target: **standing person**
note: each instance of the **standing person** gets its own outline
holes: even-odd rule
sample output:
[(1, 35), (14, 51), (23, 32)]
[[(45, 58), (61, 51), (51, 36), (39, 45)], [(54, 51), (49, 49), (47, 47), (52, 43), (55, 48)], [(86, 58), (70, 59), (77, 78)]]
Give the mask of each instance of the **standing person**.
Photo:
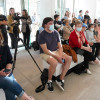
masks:
[(28, 14), (27, 10), (24, 9), (22, 12), (22, 17), (24, 18), (20, 21), (22, 21), (22, 29), (21, 30), (23, 34), (24, 42), (27, 46), (28, 50), (30, 48), (29, 45), (30, 40), (31, 26), (30, 26), (32, 23), (30, 16)]
[(15, 11), (14, 8), (10, 8), (9, 10), (8, 21), (9, 30), (8, 30), (11, 40), (11, 46), (13, 50), (16, 46), (16, 40), (19, 36), (19, 32), (20, 32), (18, 25), (17, 26), (18, 22), (15, 20), (14, 19), (15, 15)]
[(13, 60), (12, 62), (12, 56), (10, 52), (10, 50), (8, 46), (9, 45), (4, 45), (3, 42), (3, 38), (0, 32), (0, 89), (1, 87), (4, 91), (6, 96), (6, 100), (15, 100), (15, 95), (22, 99), (23, 100), (34, 100), (34, 98), (29, 96), (24, 92), (22, 88), (16, 81), (12, 73), (12, 64)]
[(98, 20), (96, 19), (94, 19), (94, 24), (98, 24)]
[(6, 25), (8, 25), (7, 19), (6, 16), (1, 14), (1, 11), (0, 13), (0, 29), (4, 39), (4, 44), (7, 44), (8, 46), (8, 38), (6, 29)]
[[(63, 49), (61, 44), (60, 39), (59, 33), (55, 30), (54, 31), (53, 19), (50, 17), (46, 17), (43, 21), (44, 30), (39, 34), (39, 39), (40, 51), (40, 55), (42, 58), (43, 59), (48, 63), (50, 64), (50, 66), (48, 70), (48, 83), (47, 81), (48, 89), (49, 91), (53, 92), (54, 88), (53, 87), (52, 81), (52, 77), (56, 69), (58, 62), (62, 64), (62, 72), (60, 76), (61, 77), (57, 77), (57, 81), (56, 82), (60, 88), (64, 91), (64, 77), (66, 74), (70, 66), (71, 62), (71, 57), (67, 55), (64, 52), (63, 54)], [(64, 62), (62, 61), (63, 59), (64, 61)]]
[(85, 12), (84, 19), (87, 19), (88, 24), (89, 22), (90, 16), (89, 15), (89, 11), (88, 10)]
[(97, 61), (94, 55), (93, 56), (92, 50), (89, 45), (87, 40), (86, 39), (84, 34), (82, 30), (81, 32), (82, 28), (82, 22), (81, 21), (77, 21), (76, 23), (75, 21), (75, 30), (72, 32), (71, 33), (69, 39), (69, 44), (76, 52), (76, 53), (84, 56), (84, 68), (85, 70), (84, 71), (89, 74), (91, 74), (91, 71), (89, 69), (89, 61), (93, 61), (97, 64), (100, 65), (100, 61), (98, 59)]
[(78, 19), (83, 22), (83, 11), (81, 9), (79, 12)]

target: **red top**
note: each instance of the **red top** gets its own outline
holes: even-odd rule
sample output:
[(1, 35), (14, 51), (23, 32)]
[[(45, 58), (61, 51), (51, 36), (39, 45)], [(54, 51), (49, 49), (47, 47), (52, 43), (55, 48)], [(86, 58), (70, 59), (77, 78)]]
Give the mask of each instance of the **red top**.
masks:
[[(81, 48), (82, 44), (80, 43), (79, 43), (77, 34), (76, 34), (75, 30), (71, 32), (69, 39), (69, 45), (73, 48), (77, 47), (80, 48)], [(83, 32), (80, 32), (82, 36), (83, 36), (85, 40), (85, 44), (88, 44), (88, 41), (87, 41), (85, 36)], [(82, 41), (80, 37), (81, 43)]]

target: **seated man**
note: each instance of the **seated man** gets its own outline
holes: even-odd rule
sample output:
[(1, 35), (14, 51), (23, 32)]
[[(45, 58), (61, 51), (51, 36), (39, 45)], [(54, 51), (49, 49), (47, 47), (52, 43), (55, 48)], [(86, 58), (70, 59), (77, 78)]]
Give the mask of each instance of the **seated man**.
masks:
[(52, 77), (56, 69), (56, 67), (58, 63), (58, 62), (62, 64), (62, 72), (60, 76), (60, 77), (57, 78), (56, 82), (63, 91), (64, 91), (64, 77), (66, 74), (70, 66), (71, 62), (71, 57), (67, 55), (64, 52), (63, 54), (63, 49), (61, 44), (60, 41), (59, 37), (59, 33), (55, 30), (54, 29), (53, 19), (50, 17), (48, 17), (44, 19), (43, 22), (44, 29), (39, 35), (39, 41), (41, 57), (50, 64), (48, 76), (48, 83), (47, 81), (48, 89), (49, 91), (53, 92), (54, 89), (52, 83)]

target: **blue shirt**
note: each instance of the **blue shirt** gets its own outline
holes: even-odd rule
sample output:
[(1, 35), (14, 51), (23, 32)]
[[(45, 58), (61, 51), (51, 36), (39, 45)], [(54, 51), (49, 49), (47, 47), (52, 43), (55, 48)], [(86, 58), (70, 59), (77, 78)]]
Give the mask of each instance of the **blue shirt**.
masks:
[[(48, 45), (47, 46), (47, 50), (48, 49), (51, 51), (56, 51), (57, 50), (58, 42), (60, 42), (60, 38), (58, 37), (60, 37), (58, 32), (55, 30), (51, 33), (49, 33), (45, 30), (43, 30), (39, 35), (39, 40), (38, 41), (39, 45), (44, 44)], [(40, 48), (40, 53), (44, 53), (41, 47)]]
[(80, 21), (83, 21), (83, 15), (82, 18), (79, 14), (78, 16), (78, 19), (80, 19)]

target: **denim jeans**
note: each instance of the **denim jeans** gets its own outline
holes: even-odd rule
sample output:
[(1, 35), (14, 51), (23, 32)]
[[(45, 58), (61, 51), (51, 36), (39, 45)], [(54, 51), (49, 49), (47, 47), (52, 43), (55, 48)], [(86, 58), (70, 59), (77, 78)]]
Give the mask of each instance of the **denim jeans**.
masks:
[(0, 76), (0, 89), (1, 87), (4, 91), (6, 96), (6, 100), (15, 100), (15, 96), (16, 94), (19, 98), (22, 97), (22, 96), (24, 93), (23, 89), (21, 87), (16, 81), (12, 73), (8, 76), (4, 77)]

